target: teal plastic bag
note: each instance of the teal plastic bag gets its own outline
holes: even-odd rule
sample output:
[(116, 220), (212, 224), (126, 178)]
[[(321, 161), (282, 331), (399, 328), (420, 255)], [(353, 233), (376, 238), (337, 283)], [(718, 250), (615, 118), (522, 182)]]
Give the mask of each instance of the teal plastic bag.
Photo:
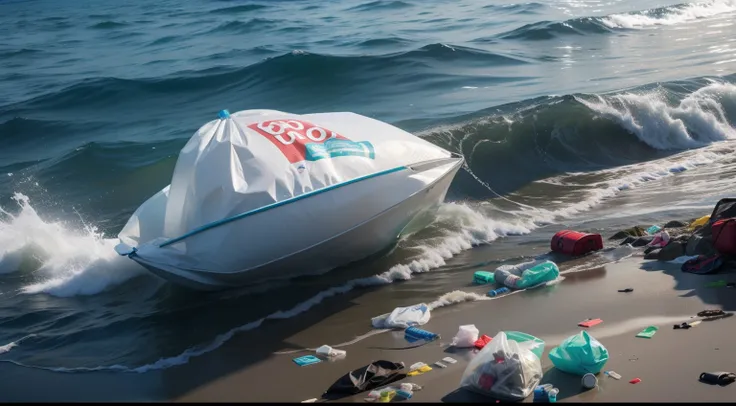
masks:
[(581, 331), (580, 333), (567, 338), (559, 346), (552, 349), (549, 354), (549, 357), (556, 368), (565, 372), (581, 376), (590, 373), (596, 374), (600, 372), (608, 360), (609, 356), (607, 349), (597, 340), (585, 331)]
[(558, 266), (554, 262), (546, 261), (523, 271), (521, 278), (517, 283), (517, 287), (523, 289), (552, 281), (558, 278), (560, 273)]

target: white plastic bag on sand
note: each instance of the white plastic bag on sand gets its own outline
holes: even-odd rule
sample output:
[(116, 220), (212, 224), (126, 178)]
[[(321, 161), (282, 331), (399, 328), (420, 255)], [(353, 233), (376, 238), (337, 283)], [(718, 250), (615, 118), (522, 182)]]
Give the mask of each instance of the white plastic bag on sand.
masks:
[(430, 318), (430, 310), (427, 304), (423, 303), (408, 307), (399, 307), (395, 309), (390, 313), (375, 317), (372, 320), (372, 326), (379, 329), (392, 328), (404, 328), (426, 324)]
[(697, 255), (693, 256), (681, 256), (674, 259), (675, 260), (668, 261), (668, 263), (677, 264), (683, 264), (689, 260), (697, 258)]
[(479, 334), (479, 330), (472, 323), (471, 325), (461, 325), (455, 337), (453, 338), (452, 345), (456, 347), (463, 348), (474, 347), (474, 343), (478, 340)]
[(330, 358), (341, 358), (346, 356), (346, 351), (342, 350), (335, 349), (327, 345), (323, 345), (316, 349), (317, 356), (319, 355)]
[(540, 359), (529, 349), (537, 343), (530, 341), (520, 343), (512, 340), (508, 340), (505, 332), (499, 332), (471, 361), (464, 372), (461, 381), (460, 386), (479, 393), (506, 400), (522, 400), (529, 396), (541, 380), (543, 374)]

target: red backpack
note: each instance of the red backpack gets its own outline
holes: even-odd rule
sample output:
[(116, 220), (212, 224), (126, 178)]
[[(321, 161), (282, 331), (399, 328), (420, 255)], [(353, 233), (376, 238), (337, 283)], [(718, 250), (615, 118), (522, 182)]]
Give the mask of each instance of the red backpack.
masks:
[(716, 221), (712, 225), (712, 236), (714, 248), (721, 254), (728, 255), (736, 255), (736, 218), (727, 218)]

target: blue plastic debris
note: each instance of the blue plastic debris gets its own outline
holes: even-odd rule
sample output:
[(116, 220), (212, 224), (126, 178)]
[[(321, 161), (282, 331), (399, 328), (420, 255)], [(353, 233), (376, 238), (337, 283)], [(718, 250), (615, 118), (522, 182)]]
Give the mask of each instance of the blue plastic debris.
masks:
[(227, 109), (223, 109), (225, 110), (221, 110), (218, 114), (218, 117), (221, 119), (226, 119), (230, 118), (230, 114), (228, 110)]
[(321, 362), (321, 359), (320, 359), (313, 355), (306, 355), (308, 356), (297, 357), (299, 358), (294, 358), (293, 360), (297, 365), (301, 366), (305, 366)]

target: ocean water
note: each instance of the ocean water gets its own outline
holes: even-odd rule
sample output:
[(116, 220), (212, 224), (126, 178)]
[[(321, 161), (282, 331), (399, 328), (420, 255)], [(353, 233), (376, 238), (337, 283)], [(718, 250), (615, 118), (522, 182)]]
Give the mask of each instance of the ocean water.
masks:
[[(282, 323), (325, 304), (339, 308), (346, 293), (370, 287), (409, 306), (434, 291), (433, 308), (484, 297), (472, 292), (452, 293), (472, 270), (543, 253), (551, 233), (564, 226), (606, 233), (634, 222), (653, 223), (672, 218), (686, 219), (708, 213), (717, 200), (732, 193), (736, 171), (736, 41), (734, 23), (736, 0), (694, 2), (610, 0), (541, 0), (537, 2), (408, 0), (120, 1), (0, 0), (0, 362), (70, 374), (97, 371), (126, 374), (177, 368), (194, 358), (215, 352), (234, 336), (258, 330), (264, 322)], [(270, 108), (293, 112), (352, 111), (386, 121), (465, 156), (468, 166), (458, 174), (432, 226), (400, 242), (392, 253), (323, 275), (220, 293), (192, 292), (164, 282), (113, 251), (118, 230), (145, 199), (168, 184), (180, 148), (196, 130), (223, 109)], [(375, 306), (376, 315), (392, 309)]]

